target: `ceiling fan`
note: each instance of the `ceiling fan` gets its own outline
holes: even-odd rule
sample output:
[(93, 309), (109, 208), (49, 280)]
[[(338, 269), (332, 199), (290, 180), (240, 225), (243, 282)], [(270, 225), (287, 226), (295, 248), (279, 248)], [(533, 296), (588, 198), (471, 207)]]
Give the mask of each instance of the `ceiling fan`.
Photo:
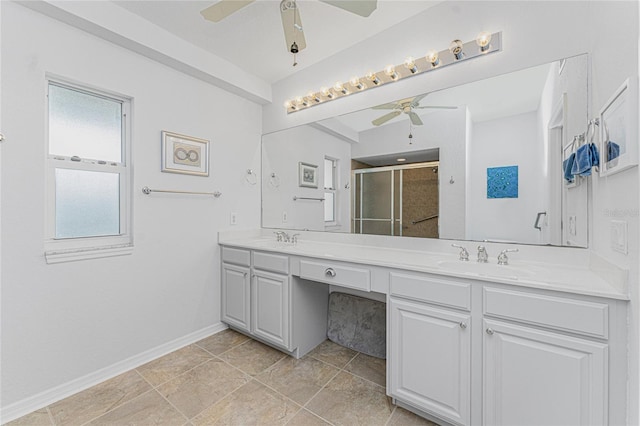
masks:
[(416, 109), (456, 109), (456, 106), (420, 106), (419, 103), (428, 94), (418, 95), (418, 96), (376, 106), (371, 109), (379, 109), (386, 110), (391, 109), (392, 111), (372, 121), (372, 125), (379, 126), (404, 113), (408, 115), (413, 125), (423, 125), (423, 123), (419, 116), (413, 111)]
[[(286, 44), (288, 51), (295, 54), (307, 47), (303, 33), (303, 29), (296, 0), (282, 0), (280, 3), (280, 9)], [(248, 5), (256, 0), (221, 0), (200, 12), (205, 19), (214, 22), (218, 22)], [(377, 0), (320, 0), (320, 1), (358, 15), (364, 17), (368, 17), (377, 7)]]

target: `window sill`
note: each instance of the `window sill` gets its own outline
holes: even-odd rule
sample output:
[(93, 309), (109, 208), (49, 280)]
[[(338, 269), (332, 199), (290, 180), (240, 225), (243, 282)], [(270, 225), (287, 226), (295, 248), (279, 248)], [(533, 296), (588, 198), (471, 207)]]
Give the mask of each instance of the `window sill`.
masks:
[(126, 244), (128, 245), (101, 247), (96, 247), (84, 249), (61, 251), (46, 251), (45, 254), (46, 263), (50, 264), (102, 258), (117, 256), (129, 255), (133, 253), (133, 244)]

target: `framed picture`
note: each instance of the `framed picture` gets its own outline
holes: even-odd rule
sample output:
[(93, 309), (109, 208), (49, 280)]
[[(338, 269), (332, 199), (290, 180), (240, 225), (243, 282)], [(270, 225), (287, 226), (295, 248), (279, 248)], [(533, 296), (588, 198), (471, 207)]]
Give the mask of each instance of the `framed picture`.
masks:
[(318, 182), (317, 165), (308, 164), (308, 163), (299, 162), (299, 186), (303, 187), (318, 188)]
[(510, 198), (518, 198), (518, 166), (505, 166), (503, 167), (499, 167), (487, 168), (487, 199)]
[(610, 175), (638, 165), (638, 144), (636, 132), (636, 125), (638, 114), (637, 77), (630, 77), (618, 88), (600, 111), (599, 117), (600, 123), (599, 127), (600, 133), (600, 176)]
[(201, 176), (209, 176), (209, 141), (166, 131), (162, 131), (162, 172), (177, 173)]

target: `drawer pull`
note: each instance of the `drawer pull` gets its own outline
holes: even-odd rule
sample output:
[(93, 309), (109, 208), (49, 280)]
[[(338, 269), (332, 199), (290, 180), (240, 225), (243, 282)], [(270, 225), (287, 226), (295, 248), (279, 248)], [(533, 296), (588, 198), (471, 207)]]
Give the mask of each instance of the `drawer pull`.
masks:
[(325, 275), (329, 277), (335, 277), (336, 275), (336, 273), (334, 269), (332, 268), (327, 268), (325, 271)]
[(467, 328), (467, 324), (464, 322), (460, 322), (459, 325), (461, 329), (465, 329)]
[(490, 328), (488, 328), (487, 327), (486, 332), (488, 335), (492, 335), (494, 334), (494, 330)]

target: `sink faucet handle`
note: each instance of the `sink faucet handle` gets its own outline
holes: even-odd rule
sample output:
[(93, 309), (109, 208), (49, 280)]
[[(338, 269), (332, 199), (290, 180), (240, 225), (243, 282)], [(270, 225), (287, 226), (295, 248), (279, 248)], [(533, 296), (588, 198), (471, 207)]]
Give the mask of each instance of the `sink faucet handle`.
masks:
[(481, 263), (487, 263), (488, 261), (488, 254), (485, 247), (481, 245), (478, 247), (477, 261)]
[(274, 233), (276, 236), (276, 240), (277, 242), (281, 242), (283, 238), (283, 231), (274, 231)]
[(301, 234), (297, 233), (296, 233), (291, 236), (291, 243), (296, 244), (298, 239), (297, 237)]
[(459, 260), (464, 261), (468, 261), (469, 259), (469, 254), (466, 248), (460, 245), (455, 244), (451, 244), (452, 247), (458, 248), (460, 249)]
[(517, 249), (508, 249), (502, 250), (498, 256), (498, 264), (501, 265), (508, 265), (508, 258), (507, 253), (512, 252), (517, 252), (520, 250), (516, 248)]

